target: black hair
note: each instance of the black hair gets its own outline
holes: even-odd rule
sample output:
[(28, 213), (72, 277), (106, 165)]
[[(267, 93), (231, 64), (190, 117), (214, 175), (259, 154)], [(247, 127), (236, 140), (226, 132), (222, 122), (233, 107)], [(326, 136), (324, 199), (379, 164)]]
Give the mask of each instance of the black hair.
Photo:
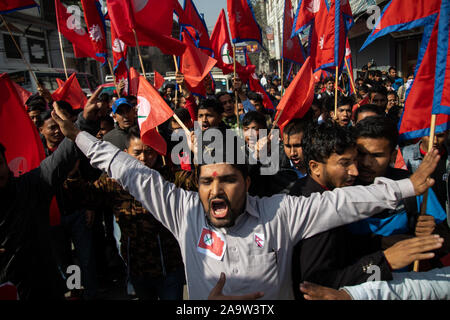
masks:
[(263, 101), (263, 97), (259, 94), (255, 92), (249, 92), (247, 95), (249, 100), (254, 100), (254, 101), (262, 103)]
[(342, 127), (335, 123), (330, 122), (326, 122), (321, 124), (312, 124), (308, 126), (302, 141), (303, 154), (305, 167), (310, 174), (309, 162), (312, 160), (319, 162), (324, 163), (330, 158), (333, 153), (339, 154), (340, 155), (350, 148), (356, 147), (356, 142), (352, 128)]
[(368, 76), (375, 76), (376, 75), (376, 71), (374, 70), (369, 70), (368, 72)]
[(175, 108), (174, 112), (183, 123), (187, 122), (191, 120), (191, 117), (189, 111), (187, 109), (179, 107), (181, 108)]
[[(231, 165), (239, 171), (240, 171), (245, 180), (250, 174), (249, 156), (248, 150), (245, 146), (245, 141), (240, 137), (236, 135), (232, 136), (233, 142), (228, 141), (226, 140), (231, 138), (226, 136), (227, 129), (224, 127), (219, 127), (217, 128), (211, 128), (199, 133), (201, 135), (202, 143), (198, 145), (201, 149), (197, 152), (202, 154), (202, 161), (196, 165), (198, 179), (200, 175), (201, 166), (212, 163), (205, 163), (205, 156), (214, 157), (215, 163), (227, 163)], [(214, 137), (211, 142), (207, 139), (203, 140), (203, 136), (208, 135), (213, 130), (217, 130), (222, 134), (218, 137)], [(231, 163), (226, 156), (232, 153), (234, 155)], [(216, 144), (220, 145), (224, 148), (216, 148)], [(216, 138), (221, 139), (217, 142)], [(243, 155), (243, 159), (239, 158)]]
[(105, 121), (106, 122), (112, 127), (114, 127), (114, 119), (110, 116), (103, 116), (105, 117), (101, 117), (99, 120), (99, 122)]
[(367, 85), (363, 84), (364, 85), (359, 86), (358, 91), (363, 91), (367, 93), (369, 92), (369, 87)]
[(380, 86), (376, 85), (378, 86), (374, 86), (369, 89), (369, 95), (371, 98), (373, 93), (377, 93), (382, 95), (387, 96), (387, 90), (384, 86)]
[(393, 70), (397, 71), (397, 69), (395, 67), (391, 66), (388, 70), (389, 73), (392, 69)]
[(45, 111), (47, 105), (46, 101), (43, 97), (38, 94), (34, 94), (30, 96), (25, 103), (28, 112), (38, 110), (42, 112), (43, 111)]
[(398, 142), (399, 135), (396, 124), (388, 118), (383, 116), (372, 116), (366, 118), (359, 122), (355, 127), (355, 134), (356, 138), (372, 138), (377, 139), (384, 138), (388, 140), (390, 145), (391, 152), (395, 150)]
[(6, 161), (6, 149), (2, 143), (0, 143), (0, 153), (3, 157)]
[(377, 105), (371, 104), (367, 104), (359, 107), (355, 112), (354, 117), (357, 121), (359, 114), (366, 112), (373, 112), (379, 116), (383, 116), (385, 115), (385, 111)]
[(381, 70), (375, 70), (375, 76), (382, 77), (382, 73)]
[(140, 130), (138, 125), (135, 125), (131, 127), (130, 128), (128, 131), (126, 141), (126, 148), (128, 149), (130, 145), (130, 141), (137, 138), (138, 139), (140, 139)]
[(46, 111), (40, 113), (39, 118), (39, 119), (38, 123), (37, 123), (39, 127), (42, 127), (46, 120), (49, 120), (47, 119), (51, 118), (51, 112), (50, 110), (46, 110)]
[(201, 101), (198, 107), (198, 110), (203, 109), (211, 109), (219, 115), (223, 115), (222, 114), (224, 111), (224, 109), (221, 102), (219, 100), (215, 99), (205, 99)]
[(243, 118), (242, 123), (243, 126), (247, 126), (251, 124), (253, 122), (255, 122), (260, 125), (261, 128), (262, 126), (262, 129), (267, 129), (267, 124), (265, 116), (261, 113), (256, 111), (251, 111), (247, 113), (246, 113)]
[(78, 112), (74, 110), (70, 103), (66, 102), (67, 101), (59, 100), (61, 101), (57, 101), (58, 106), (63, 110), (70, 114), (72, 116), (76, 115), (77, 113)]
[(329, 96), (323, 99), (323, 105), (322, 109), (328, 112), (334, 112), (335, 108), (335, 98), (333, 96)]
[(100, 94), (98, 100), (99, 98), (99, 101), (103, 102), (107, 102), (109, 103), (111, 99), (110, 95), (108, 93), (104, 92)]
[(300, 133), (304, 133), (306, 129), (307, 125), (307, 123), (305, 120), (301, 119), (292, 119), (283, 129), (283, 135), (287, 135), (288, 136)]
[(349, 105), (351, 108), (354, 104), (354, 102), (352, 98), (351, 97), (347, 97), (342, 95), (338, 97), (338, 102), (337, 104), (338, 108), (345, 105)]
[(223, 91), (220, 92), (215, 95), (215, 97), (219, 102), (220, 100), (220, 99), (222, 96), (229, 95), (231, 98), (232, 96), (229, 92)]
[(387, 97), (389, 95), (393, 95), (397, 98), (398, 98), (398, 94), (394, 91), (390, 91), (388, 92), (387, 93)]

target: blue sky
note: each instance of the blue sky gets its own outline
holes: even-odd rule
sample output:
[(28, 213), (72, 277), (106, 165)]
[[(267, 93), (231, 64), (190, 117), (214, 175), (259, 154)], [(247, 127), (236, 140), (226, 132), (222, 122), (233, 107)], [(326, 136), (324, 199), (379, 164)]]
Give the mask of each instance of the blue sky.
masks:
[[(206, 23), (209, 31), (212, 31), (218, 17), (222, 8), (226, 10), (226, 0), (194, 0), (194, 4), (199, 12), (204, 14)], [(178, 0), (183, 7), (184, 3), (184, 0)]]

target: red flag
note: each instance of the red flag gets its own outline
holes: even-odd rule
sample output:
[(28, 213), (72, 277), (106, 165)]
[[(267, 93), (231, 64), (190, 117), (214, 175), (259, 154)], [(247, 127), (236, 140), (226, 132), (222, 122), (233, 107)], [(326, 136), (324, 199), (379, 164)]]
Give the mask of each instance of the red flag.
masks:
[(76, 77), (76, 73), (73, 73), (64, 83), (62, 87), (58, 88), (52, 95), (53, 100), (56, 101), (62, 100), (67, 102), (71, 105), (73, 109), (79, 109), (84, 107), (87, 102), (86, 96), (82, 90)]
[[(252, 73), (248, 80), (249, 88), (250, 90), (259, 94), (263, 97), (263, 106), (268, 109), (272, 109), (273, 111), (274, 107), (273, 104), (267, 93), (261, 84), (260, 80), (256, 73)], [(247, 66), (251, 65), (251, 61), (247, 53), (246, 54), (246, 64)]]
[(89, 33), (90, 39), (96, 54), (98, 57), (103, 59), (103, 65), (106, 64), (107, 56), (106, 29), (106, 27), (102, 12), (101, 11), (101, 5), (98, 0), (81, 0), (85, 18), (85, 20)]
[(257, 41), (262, 47), (262, 35), (261, 30), (255, 18), (252, 6), (249, 0), (227, 0), (227, 8), (230, 27), (232, 42), (235, 43), (247, 41)]
[[(0, 142), (6, 147), (6, 157), (8, 161), (8, 165), (10, 169), (16, 177), (39, 166), (41, 161), (45, 158), (44, 149), (37, 130), (35, 126), (27, 114), (13, 83), (9, 78), (7, 74), (0, 74), (0, 93), (2, 97), (2, 104), (0, 104)], [(19, 132), (19, 135), (13, 135), (12, 132)]]
[(166, 103), (159, 93), (143, 76), (139, 76), (139, 81), (137, 97), (138, 99), (138, 121), (141, 133), (141, 138), (143, 142), (151, 147), (161, 154), (166, 154), (166, 144), (164, 139), (157, 137), (160, 135), (155, 131), (156, 127), (160, 125), (172, 117), (174, 112)]
[(197, 250), (200, 252), (218, 260), (221, 260), (224, 254), (225, 250), (225, 239), (221, 234), (206, 228), (203, 228), (197, 246)]
[(12, 82), (14, 86), (16, 89), (18, 95), (23, 106), (27, 106), (25, 104), (28, 99), (32, 94), (32, 93), (26, 90), (19, 85), (15, 82)]
[(117, 84), (121, 81), (125, 81), (124, 94), (127, 95), (130, 90), (129, 87), (129, 71), (126, 62), (127, 51), (127, 47), (122, 40), (119, 39), (113, 25), (111, 23), (111, 38), (113, 58), (113, 71), (115, 75)]
[[(289, 86), (277, 107), (277, 113), (275, 119), (279, 116), (278, 125), (281, 130), (293, 119), (303, 117), (309, 109), (313, 101), (314, 95), (315, 80), (313, 76), (310, 57), (308, 58), (292, 82)], [(279, 114), (283, 109), (283, 112), (280, 117)]]
[(398, 169), (408, 170), (405, 162), (401, 152), (400, 150), (401, 149), (397, 150), (397, 155), (394, 167)]
[(6, 14), (14, 11), (19, 10), (35, 7), (38, 5), (32, 0), (2, 0), (0, 4), (0, 14)]
[(155, 70), (154, 73), (154, 86), (156, 90), (159, 90), (163, 85), (165, 81), (164, 77), (159, 73)]
[(192, 0), (185, 0), (184, 6), (183, 15), (181, 19), (181, 26), (189, 32), (194, 39), (196, 39), (196, 47), (206, 50), (204, 52), (211, 56), (212, 53), (211, 44), (207, 27), (205, 22), (198, 12)]
[(129, 83), (130, 93), (132, 95), (137, 96), (138, 92), (139, 84), (140, 74), (137, 70), (132, 67), (130, 67), (129, 74), (130, 72), (129, 78), (130, 76), (130, 85)]
[(283, 31), (283, 38), (282, 57), (285, 59), (298, 64), (303, 64), (305, 60), (305, 56), (304, 49), (297, 35), (292, 38), (290, 38), (292, 28), (294, 19), (294, 14), (292, 6), (291, 0), (285, 0), (284, 18)]
[(186, 49), (180, 60), (180, 70), (183, 74), (186, 82), (189, 86), (193, 87), (197, 87), (203, 80), (208, 74), (217, 62), (218, 61), (210, 57), (204, 53), (193, 44), (190, 37), (183, 31), (183, 42), (186, 46)]
[(75, 57), (80, 58), (86, 57), (90, 57), (95, 59), (103, 63), (103, 59), (97, 56), (94, 47), (93, 47), (88, 34), (79, 21), (77, 24), (77, 19), (76, 15), (73, 15), (68, 12), (65, 6), (63, 6), (59, 0), (55, 0), (55, 6), (58, 30), (61, 32), (68, 41), (72, 43), (74, 51)]
[(345, 53), (345, 46), (347, 37), (347, 33), (353, 24), (352, 12), (348, 0), (332, 0), (330, 3), (330, 9), (328, 10), (325, 1), (319, 0), (306, 0), (299, 5), (291, 37), (295, 36), (309, 26), (311, 26), (311, 31), (309, 37), (309, 53), (312, 60), (311, 62), (313, 70), (338, 67), (341, 68)]
[[(217, 61), (216, 67), (220, 68), (224, 74), (234, 73), (233, 65), (234, 57), (231, 42), (229, 37), (229, 33), (224, 10), (222, 10), (220, 14), (213, 30), (211, 34), (211, 46), (214, 52), (214, 56)], [(243, 82), (247, 82), (250, 77), (255, 71), (255, 66), (251, 65), (243, 66), (238, 62), (236, 60), (236, 71), (239, 76)]]
[(175, 0), (152, 0), (142, 1), (120, 0), (107, 0), (108, 13), (111, 23), (114, 27), (120, 39), (126, 44), (134, 47), (136, 44), (133, 29), (135, 29), (139, 44), (143, 46), (154, 46), (159, 48), (164, 54), (174, 54), (178, 56), (182, 55), (186, 46), (179, 41), (171, 37)]

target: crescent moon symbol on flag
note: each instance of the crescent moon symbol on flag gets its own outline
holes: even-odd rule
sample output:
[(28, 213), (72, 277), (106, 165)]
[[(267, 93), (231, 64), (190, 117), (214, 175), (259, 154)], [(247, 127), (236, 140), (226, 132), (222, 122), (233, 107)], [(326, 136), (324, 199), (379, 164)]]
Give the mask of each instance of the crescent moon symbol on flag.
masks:
[(138, 96), (138, 119), (139, 127), (141, 127), (142, 123), (146, 120), (149, 115), (151, 111), (151, 105), (147, 99), (142, 96)]

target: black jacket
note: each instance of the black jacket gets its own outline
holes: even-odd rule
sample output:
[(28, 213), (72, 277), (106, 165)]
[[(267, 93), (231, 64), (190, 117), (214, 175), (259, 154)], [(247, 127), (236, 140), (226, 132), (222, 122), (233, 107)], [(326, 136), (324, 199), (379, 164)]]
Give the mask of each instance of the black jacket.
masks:
[[(356, 254), (360, 250), (355, 248), (354, 241), (351, 234), (347, 231), (345, 226), (343, 226), (323, 232), (312, 237), (301, 241), (294, 247), (292, 273), (294, 294), (297, 299), (301, 299), (302, 296), (299, 290), (299, 285), (303, 280), (338, 289), (339, 287), (359, 284), (367, 281), (372, 274), (368, 269), (370, 265), (376, 265), (380, 267), (380, 271), (381, 280), (392, 280), (392, 275), (388, 263), (382, 251), (377, 251), (363, 256)], [(323, 187), (316, 182), (309, 176), (307, 176), (296, 183), (291, 190), (291, 195), (300, 196), (309, 196), (313, 193), (317, 192), (321, 193), (326, 191)]]
[[(20, 300), (37, 299), (62, 299), (64, 293), (67, 289), (61, 279), (54, 260), (50, 244), (49, 229), (49, 209), (51, 200), (57, 191), (60, 190), (63, 182), (79, 157), (84, 157), (72, 141), (65, 138), (54, 153), (42, 161), (39, 167), (16, 178), (11, 175), (5, 188), (0, 189), (0, 247), (5, 249), (5, 253), (0, 253), (0, 283), (11, 281), (18, 289)], [(92, 128), (87, 128), (86, 123), (77, 122), (80, 129), (92, 132)]]

